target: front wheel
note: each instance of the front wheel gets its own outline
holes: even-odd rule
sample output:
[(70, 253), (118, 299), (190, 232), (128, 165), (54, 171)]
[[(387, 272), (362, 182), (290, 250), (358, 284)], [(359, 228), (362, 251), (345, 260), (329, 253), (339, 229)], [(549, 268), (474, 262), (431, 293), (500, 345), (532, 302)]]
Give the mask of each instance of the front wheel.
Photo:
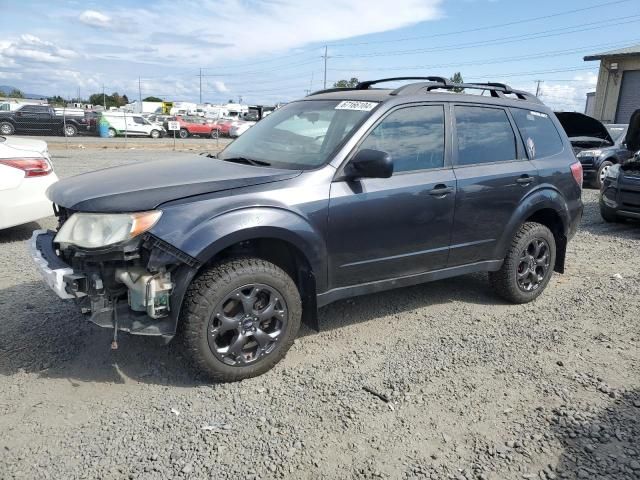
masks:
[(3, 122), (1, 123), (0, 124), (0, 134), (5, 135), (12, 135), (15, 131), (15, 130), (12, 124), (8, 122)]
[(159, 131), (154, 129), (150, 133), (150, 137), (154, 139), (156, 139), (160, 138), (160, 133)]
[(526, 222), (519, 230), (513, 238), (502, 267), (498, 271), (489, 273), (489, 280), (498, 294), (505, 299), (514, 303), (526, 303), (535, 299), (543, 292), (550, 280), (553, 272), (556, 256), (556, 246), (555, 239), (551, 231), (544, 225), (532, 222)]
[(185, 139), (190, 136), (188, 130), (184, 129), (180, 129), (179, 132), (179, 137), (183, 139)]
[(215, 139), (219, 137), (219, 131), (216, 129), (212, 129), (210, 133), (210, 137), (213, 139)]
[(613, 166), (613, 162), (606, 160), (600, 166), (597, 173), (595, 181), (595, 186), (599, 189), (601, 189), (609, 169)]
[(195, 365), (214, 380), (223, 382), (238, 381), (265, 373), (283, 358), (293, 343), (299, 330), (302, 310), (300, 295), (294, 282), (288, 274), (274, 264), (258, 258), (245, 257), (222, 262), (205, 270), (189, 287), (183, 308), (184, 338), (188, 354)]
[(116, 130), (113, 128), (109, 128), (108, 131), (108, 137), (111, 138), (115, 138), (117, 134)]

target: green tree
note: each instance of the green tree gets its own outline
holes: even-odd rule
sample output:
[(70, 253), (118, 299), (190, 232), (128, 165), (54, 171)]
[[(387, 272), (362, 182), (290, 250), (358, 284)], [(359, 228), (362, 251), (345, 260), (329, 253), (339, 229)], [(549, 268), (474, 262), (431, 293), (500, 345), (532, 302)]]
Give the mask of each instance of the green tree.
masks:
[(144, 97), (143, 101), (148, 102), (163, 102), (163, 99), (153, 96), (149, 96), (145, 98)]
[(7, 96), (5, 92), (1, 90), (0, 91), (0, 97), (5, 97)]
[(24, 98), (24, 94), (18, 89), (14, 89), (9, 93), (8, 97), (13, 98)]
[[(455, 72), (451, 78), (449, 79), (453, 83), (459, 84), (464, 83), (463, 78), (460, 72)], [(455, 92), (460, 93), (464, 91), (464, 88), (453, 88), (452, 90)]]
[(353, 77), (349, 80), (340, 80), (336, 82), (332, 85), (336, 88), (354, 88), (359, 82), (358, 78), (354, 77)]
[(66, 104), (65, 100), (61, 97), (61, 96), (57, 95), (52, 97), (48, 97), (47, 100), (50, 105), (57, 106), (65, 106)]

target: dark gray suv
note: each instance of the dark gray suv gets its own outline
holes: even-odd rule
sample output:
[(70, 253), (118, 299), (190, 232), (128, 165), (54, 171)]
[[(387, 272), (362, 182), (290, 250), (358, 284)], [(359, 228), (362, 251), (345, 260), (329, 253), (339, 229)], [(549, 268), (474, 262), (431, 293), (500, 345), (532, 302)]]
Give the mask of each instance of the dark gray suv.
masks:
[[(500, 297), (520, 304), (537, 298), (547, 286), (553, 271), (564, 272), (567, 242), (575, 232), (582, 213), (581, 191), (582, 169), (556, 116), (535, 97), (502, 84), (452, 84), (440, 77), (386, 79), (361, 83), (353, 89), (326, 89), (284, 106), (256, 124), (218, 155), (195, 155), (189, 160), (148, 162), (89, 173), (60, 181), (47, 192), (59, 219), (58, 231), (35, 231), (31, 243), (33, 257), (49, 286), (62, 298), (76, 299), (82, 311), (96, 324), (136, 334), (161, 336), (169, 340), (179, 332), (194, 363), (216, 380), (233, 381), (261, 374), (277, 364), (295, 340), (301, 321), (316, 327), (316, 309), (339, 299), (485, 270)], [(420, 80), (394, 89), (373, 88), (377, 84), (394, 80)], [(453, 93), (453, 87), (487, 94)]]

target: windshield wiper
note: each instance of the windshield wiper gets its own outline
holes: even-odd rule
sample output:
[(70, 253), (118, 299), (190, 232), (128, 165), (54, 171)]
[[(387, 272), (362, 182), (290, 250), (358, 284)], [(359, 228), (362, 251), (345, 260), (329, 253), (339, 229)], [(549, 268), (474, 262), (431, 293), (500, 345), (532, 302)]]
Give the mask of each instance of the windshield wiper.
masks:
[(244, 157), (232, 157), (228, 158), (221, 159), (224, 161), (251, 165), (256, 166), (268, 166), (272, 165), (268, 162), (260, 160), (252, 159)]

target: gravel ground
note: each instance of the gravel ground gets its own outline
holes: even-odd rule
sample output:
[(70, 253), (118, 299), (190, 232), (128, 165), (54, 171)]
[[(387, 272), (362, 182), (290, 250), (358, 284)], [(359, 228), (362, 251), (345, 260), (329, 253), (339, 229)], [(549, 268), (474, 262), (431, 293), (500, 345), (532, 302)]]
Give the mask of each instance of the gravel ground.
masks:
[[(321, 333), (304, 329), (288, 356), (270, 373), (241, 383), (209, 385), (186, 366), (176, 345), (162, 346), (154, 339), (121, 335), (119, 351), (110, 351), (110, 332), (86, 323), (71, 304), (61, 301), (44, 287), (28, 256), (26, 241), (36, 224), (1, 232), (0, 281), (0, 479), (11, 478), (234, 478), (551, 479), (639, 479), (640, 473), (640, 320), (639, 225), (604, 225), (597, 210), (597, 191), (584, 191), (586, 209), (581, 228), (569, 246), (566, 275), (555, 275), (543, 296), (530, 305), (507, 305), (492, 293), (483, 275), (472, 275), (336, 303), (321, 310)], [(53, 153), (61, 177), (87, 170), (180, 153), (88, 150)], [(52, 228), (54, 219), (45, 219), (39, 225)]]

